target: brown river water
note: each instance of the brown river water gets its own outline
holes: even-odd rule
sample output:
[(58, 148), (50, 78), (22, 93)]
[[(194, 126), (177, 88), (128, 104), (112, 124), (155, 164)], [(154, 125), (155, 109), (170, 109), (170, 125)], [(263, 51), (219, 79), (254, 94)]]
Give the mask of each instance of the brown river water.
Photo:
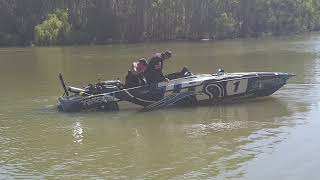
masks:
[[(320, 140), (320, 34), (313, 33), (292, 37), (271, 38), (206, 42), (181, 42), (99, 46), (24, 48), (0, 48), (0, 179), (123, 179), (266, 179), (301, 179), (316, 180), (320, 178)], [(165, 72), (179, 71), (185, 64), (195, 73), (213, 73), (222, 67), (228, 72), (259, 71), (279, 71), (295, 73), (297, 76), (290, 80), (287, 85), (271, 96), (239, 103), (191, 108), (177, 108), (139, 113), (139, 107), (128, 104), (120, 104), (121, 111), (114, 112), (61, 113), (55, 107), (58, 98), (63, 92), (57, 77), (59, 72), (63, 74), (67, 84), (81, 87), (91, 82), (110, 79), (123, 79), (131, 63), (142, 56), (149, 57), (151, 53), (171, 49), (174, 54), (173, 58), (165, 64)]]

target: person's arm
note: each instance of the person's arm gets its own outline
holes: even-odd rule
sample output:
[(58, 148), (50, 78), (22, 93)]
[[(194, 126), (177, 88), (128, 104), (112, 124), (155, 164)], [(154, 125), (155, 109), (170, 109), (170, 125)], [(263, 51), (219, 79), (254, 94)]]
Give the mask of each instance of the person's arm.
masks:
[(160, 81), (162, 82), (166, 81), (164, 82), (168, 82), (171, 80), (168, 78), (161, 72), (160, 77)]
[(165, 81), (166, 79), (166, 78), (162, 72), (160, 73), (160, 77), (159, 77), (161, 81)]

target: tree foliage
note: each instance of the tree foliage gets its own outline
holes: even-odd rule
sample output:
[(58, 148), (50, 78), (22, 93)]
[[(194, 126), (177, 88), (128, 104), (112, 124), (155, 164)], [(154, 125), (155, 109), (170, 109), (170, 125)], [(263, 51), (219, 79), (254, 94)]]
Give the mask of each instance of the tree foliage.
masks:
[(168, 40), (185, 39), (194, 40), (204, 38), (214, 38), (219, 39), (241, 37), (254, 37), (263, 34), (292, 34), (307, 31), (320, 30), (320, 0), (314, 0), (30, 0), (26, 1), (18, 0), (0, 0), (0, 45), (27, 44), (34, 40), (38, 45), (57, 44), (81, 44), (95, 43), (102, 44), (112, 42), (136, 42), (150, 40)]
[(40, 24), (36, 26), (35, 27), (34, 31), (35, 35), (35, 41), (36, 45), (55, 45), (61, 42), (64, 42), (68, 36), (68, 33), (70, 33), (71, 27), (68, 20), (68, 11), (66, 10), (58, 10), (53, 13), (49, 14), (47, 19)]

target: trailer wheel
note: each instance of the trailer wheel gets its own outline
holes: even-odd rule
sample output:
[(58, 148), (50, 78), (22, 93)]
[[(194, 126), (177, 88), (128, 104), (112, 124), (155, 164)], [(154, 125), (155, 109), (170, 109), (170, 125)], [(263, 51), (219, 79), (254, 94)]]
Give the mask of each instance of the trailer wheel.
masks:
[(176, 103), (176, 105), (181, 106), (193, 106), (198, 105), (198, 101), (196, 97), (197, 96), (191, 95), (193, 96), (189, 96), (187, 97), (182, 99)]

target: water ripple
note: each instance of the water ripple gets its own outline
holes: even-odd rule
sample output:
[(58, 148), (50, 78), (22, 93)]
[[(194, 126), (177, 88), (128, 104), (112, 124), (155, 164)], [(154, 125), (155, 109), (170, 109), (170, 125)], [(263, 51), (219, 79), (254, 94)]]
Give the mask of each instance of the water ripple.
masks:
[(185, 127), (186, 134), (193, 136), (203, 136), (213, 133), (224, 131), (229, 131), (242, 128), (245, 126), (245, 123), (241, 121), (236, 121), (232, 122), (215, 122), (207, 124), (193, 124), (189, 127)]

